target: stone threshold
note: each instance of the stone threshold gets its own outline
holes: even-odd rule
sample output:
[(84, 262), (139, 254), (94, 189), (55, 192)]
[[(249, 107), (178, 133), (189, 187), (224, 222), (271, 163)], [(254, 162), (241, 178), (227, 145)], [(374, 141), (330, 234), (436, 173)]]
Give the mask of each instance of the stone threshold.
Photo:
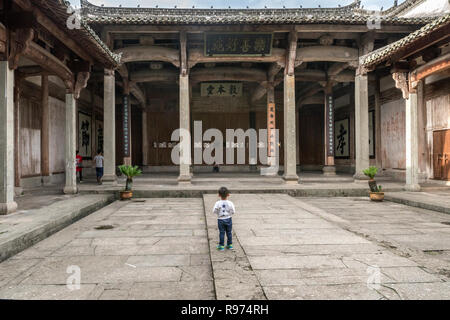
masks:
[(443, 196), (445, 195), (439, 196), (438, 194), (434, 194), (426, 192), (389, 192), (385, 194), (385, 200), (413, 207), (450, 214), (450, 191), (447, 197)]
[(57, 232), (68, 226), (78, 220), (104, 207), (114, 201), (115, 197), (111, 194), (107, 195), (81, 195), (70, 198), (66, 200), (62, 200), (42, 208), (22, 211), (9, 215), (0, 217), (0, 262), (5, 260)]

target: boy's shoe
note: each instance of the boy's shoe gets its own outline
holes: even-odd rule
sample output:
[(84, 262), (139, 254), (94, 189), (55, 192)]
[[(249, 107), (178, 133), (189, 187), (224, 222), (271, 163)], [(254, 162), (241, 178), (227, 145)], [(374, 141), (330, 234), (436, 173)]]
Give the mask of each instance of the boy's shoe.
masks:
[(217, 250), (222, 251), (224, 251), (225, 247), (223, 246), (219, 246), (221, 245), (217, 246)]
[(227, 245), (227, 249), (232, 250), (233, 250), (233, 245)]

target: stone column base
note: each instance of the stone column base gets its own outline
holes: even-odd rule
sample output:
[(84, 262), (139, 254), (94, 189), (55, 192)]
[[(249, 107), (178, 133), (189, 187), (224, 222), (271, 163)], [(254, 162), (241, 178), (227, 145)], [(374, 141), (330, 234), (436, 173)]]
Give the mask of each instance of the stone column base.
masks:
[(404, 187), (404, 188), (406, 191), (417, 192), (421, 190), (421, 188), (419, 184), (406, 184)]
[(324, 177), (325, 176), (336, 176), (336, 167), (334, 166), (324, 166), (322, 169)]
[(21, 187), (16, 187), (15, 186), (14, 191), (16, 198), (17, 196), (21, 196), (23, 192), (23, 188)]
[(284, 175), (283, 177), (283, 181), (284, 180), (286, 184), (298, 184), (299, 177), (296, 175), (290, 175), (288, 176)]
[(78, 189), (77, 186), (65, 186), (63, 191), (65, 195), (66, 194), (76, 194), (78, 193)]
[(178, 184), (188, 185), (191, 184), (191, 175), (180, 175), (177, 180), (178, 182)]
[(356, 182), (366, 182), (370, 179), (367, 176), (362, 173), (356, 173), (356, 175), (355, 173), (353, 177), (355, 181)]
[(104, 175), (102, 178), (102, 182), (104, 182), (108, 184), (116, 185), (117, 183), (117, 177), (114, 173), (113, 175)]
[(42, 176), (42, 184), (45, 186), (51, 185), (52, 184), (51, 180), (51, 176)]
[(17, 209), (17, 203), (13, 201), (12, 202), (4, 203), (0, 203), (0, 215), (6, 215), (15, 212)]

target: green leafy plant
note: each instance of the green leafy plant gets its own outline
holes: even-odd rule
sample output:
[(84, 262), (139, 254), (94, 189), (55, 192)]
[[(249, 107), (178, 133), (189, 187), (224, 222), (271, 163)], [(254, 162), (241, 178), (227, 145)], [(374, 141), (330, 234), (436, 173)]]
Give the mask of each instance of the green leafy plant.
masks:
[(370, 167), (362, 171), (364, 175), (365, 175), (371, 179), (371, 180), (374, 179), (374, 178), (378, 171), (378, 168), (374, 166), (370, 166)]
[(143, 173), (142, 172), (139, 168), (138, 166), (125, 165), (121, 165), (120, 167), (119, 165), (120, 172), (126, 176), (127, 178), (126, 182), (125, 191), (130, 191), (132, 190), (133, 178), (134, 177), (139, 175)]
[(378, 192), (383, 192), (382, 187), (380, 184), (377, 188), (378, 188)]

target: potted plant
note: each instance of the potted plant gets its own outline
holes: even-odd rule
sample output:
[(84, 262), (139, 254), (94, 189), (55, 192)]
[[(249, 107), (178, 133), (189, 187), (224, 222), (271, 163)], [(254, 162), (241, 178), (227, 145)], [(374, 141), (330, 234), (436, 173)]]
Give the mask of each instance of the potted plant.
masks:
[(381, 186), (377, 186), (377, 183), (374, 178), (378, 171), (378, 168), (374, 166), (370, 166), (370, 167), (364, 170), (363, 169), (364, 176), (365, 175), (369, 178), (368, 185), (369, 183), (370, 193), (370, 199), (374, 201), (382, 201), (384, 198), (384, 192), (382, 192), (382, 188)]
[(377, 192), (370, 192), (370, 198), (373, 202), (374, 201), (380, 202), (384, 200), (384, 192), (382, 191), (382, 187), (381, 185), (377, 187)]
[(133, 194), (132, 189), (133, 181), (133, 177), (140, 175), (142, 172), (139, 168), (138, 166), (125, 165), (121, 165), (120, 167), (119, 165), (120, 172), (127, 177), (125, 189), (122, 191), (120, 191), (120, 199), (123, 200), (131, 199)]

